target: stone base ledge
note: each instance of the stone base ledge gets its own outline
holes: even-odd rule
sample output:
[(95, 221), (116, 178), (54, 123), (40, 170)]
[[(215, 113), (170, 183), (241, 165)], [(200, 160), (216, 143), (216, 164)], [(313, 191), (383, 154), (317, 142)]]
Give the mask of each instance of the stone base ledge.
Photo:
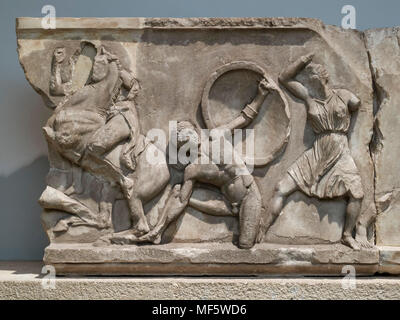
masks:
[(400, 278), (392, 277), (363, 277), (355, 278), (354, 287), (340, 277), (327, 278), (311, 277), (284, 278), (280, 277), (242, 277), (238, 278), (226, 277), (116, 277), (57, 277), (54, 283), (54, 288), (44, 287), (44, 283), (49, 285), (49, 279), (44, 279), (40, 273), (43, 266), (43, 262), (0, 262), (0, 299), (101, 299), (130, 299), (145, 300), (158, 299), (162, 300), (179, 299), (229, 299), (265, 299), (269, 300), (284, 299), (400, 299)]
[(54, 267), (58, 275), (161, 275), (178, 276), (189, 275), (242, 276), (261, 275), (266, 276), (289, 275), (293, 276), (316, 275), (341, 276), (344, 267), (353, 266), (357, 275), (391, 274), (396, 275), (400, 274), (400, 247), (379, 247), (355, 251), (341, 244), (329, 245), (280, 245), (264, 243), (255, 245), (252, 249), (239, 249), (231, 243), (215, 243), (211, 246), (206, 243), (173, 243), (161, 245), (124, 246), (116, 245), (94, 246), (90, 244), (57, 244), (53, 243), (45, 249), (44, 262)]
[(45, 249), (44, 263), (55, 267), (58, 275), (193, 275), (224, 275), (228, 276), (259, 275), (341, 275), (343, 266), (354, 265), (357, 275), (372, 275), (378, 272), (380, 259), (378, 248), (355, 251), (341, 244), (331, 245), (279, 245), (263, 243), (255, 245), (252, 249), (240, 249), (230, 243), (215, 243), (211, 245), (206, 243), (172, 243), (163, 245), (123, 246), (118, 245), (96, 246), (89, 244), (52, 244)]

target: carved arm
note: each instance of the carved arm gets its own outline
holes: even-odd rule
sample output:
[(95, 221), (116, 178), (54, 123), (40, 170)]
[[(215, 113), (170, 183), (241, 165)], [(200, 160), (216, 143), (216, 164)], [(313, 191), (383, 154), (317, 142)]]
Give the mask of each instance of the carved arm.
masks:
[(52, 65), (50, 83), (50, 93), (55, 96), (63, 96), (69, 94), (71, 89), (71, 79), (74, 67), (80, 53), (80, 50), (78, 50), (70, 57), (69, 62), (69, 68), (70, 78), (68, 82), (63, 82), (61, 75), (61, 71), (64, 61), (66, 57), (65, 48), (56, 48), (54, 51)]
[(247, 105), (237, 117), (227, 124), (218, 128), (221, 129), (227, 129), (231, 132), (235, 129), (239, 129), (248, 126), (253, 120), (257, 115), (266, 97), (270, 92), (272, 90), (276, 90), (275, 85), (268, 82), (268, 81), (265, 77), (260, 83), (258, 87), (258, 92), (256, 96), (251, 103)]
[(299, 72), (306, 66), (310, 63), (314, 55), (313, 53), (306, 55), (301, 57), (291, 64), (280, 74), (279, 79), (283, 86), (285, 86), (292, 94), (306, 102), (310, 99), (308, 91), (302, 84), (294, 79)]

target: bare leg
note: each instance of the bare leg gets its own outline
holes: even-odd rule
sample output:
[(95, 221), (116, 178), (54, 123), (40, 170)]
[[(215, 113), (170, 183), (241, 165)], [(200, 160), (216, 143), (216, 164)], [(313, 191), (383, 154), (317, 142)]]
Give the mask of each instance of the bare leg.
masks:
[(195, 209), (210, 215), (217, 216), (237, 216), (237, 214), (233, 213), (230, 209), (225, 201), (221, 200), (211, 200), (203, 201), (196, 199), (190, 198), (189, 201), (189, 206)]
[(297, 185), (290, 175), (286, 173), (286, 174), (276, 187), (274, 195), (271, 201), (271, 206), (270, 215), (267, 217), (265, 229), (268, 230), (282, 210), (284, 203), (287, 197), (295, 191), (299, 189)]
[(247, 194), (242, 202), (240, 209), (239, 218), (240, 231), (239, 240), (239, 247), (244, 249), (248, 249), (254, 246), (259, 230), (261, 222), (261, 217), (262, 207), (261, 196), (257, 186), (255, 182), (253, 182), (248, 189)]
[(199, 181), (212, 184), (214, 185), (218, 185), (221, 179), (221, 175), (224, 173), (214, 164), (190, 164), (185, 168), (184, 177), (184, 183), (182, 187), (181, 192), (180, 199), (181, 197), (181, 203), (187, 201), (190, 197), (192, 193), (195, 181)]
[(194, 185), (197, 180), (206, 181), (211, 183), (217, 181), (221, 170), (214, 164), (205, 165), (199, 164), (190, 164), (185, 169), (183, 186), (176, 185), (173, 189), (169, 197), (157, 224), (148, 234), (147, 234), (140, 238), (147, 241), (159, 241), (162, 234), (171, 222), (177, 219), (183, 212), (188, 203), (193, 190)]
[(154, 228), (148, 233), (139, 238), (138, 240), (144, 242), (148, 242), (159, 243), (161, 239), (163, 233), (170, 223), (177, 219), (182, 213), (188, 203), (188, 199), (186, 202), (181, 202), (180, 197), (180, 192), (181, 190), (180, 185), (176, 185), (171, 191), (170, 195), (164, 207), (160, 216), (159, 220)]
[(182, 202), (187, 201), (190, 197), (192, 193), (195, 181), (191, 179), (192, 180), (186, 180), (183, 185), (181, 190), (180, 197), (180, 198)]
[(356, 240), (352, 237), (352, 233), (355, 227), (358, 216), (360, 212), (362, 199), (356, 199), (351, 196), (350, 195), (349, 200), (346, 212), (346, 218), (344, 230), (342, 238), (342, 242), (355, 250), (360, 250), (360, 246)]

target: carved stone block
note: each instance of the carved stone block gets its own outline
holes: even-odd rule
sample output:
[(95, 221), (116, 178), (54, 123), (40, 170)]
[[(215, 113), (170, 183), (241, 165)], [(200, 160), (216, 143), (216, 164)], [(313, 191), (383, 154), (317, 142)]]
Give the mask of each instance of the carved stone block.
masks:
[(28, 81), (54, 111), (43, 129), (49, 148), (50, 171), (47, 177), (47, 187), (38, 201), (43, 208), (42, 221), (51, 243), (45, 253), (44, 262), (54, 265), (60, 274), (341, 274), (343, 266), (352, 265), (359, 274), (373, 274), (380, 271), (398, 273), (397, 261), (381, 270), (380, 261), (397, 250), (380, 252), (376, 245), (399, 245), (396, 182), (398, 178), (395, 153), (400, 151), (396, 137), (396, 75), (398, 48), (397, 28), (362, 32), (323, 25), (319, 20), (299, 18), (57, 18), (57, 30), (43, 30), (39, 18), (17, 18), (18, 53)]

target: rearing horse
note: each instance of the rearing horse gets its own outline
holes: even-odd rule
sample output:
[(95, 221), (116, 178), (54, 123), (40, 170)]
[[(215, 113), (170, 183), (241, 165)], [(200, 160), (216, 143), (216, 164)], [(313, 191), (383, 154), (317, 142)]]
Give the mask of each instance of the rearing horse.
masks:
[[(48, 141), (61, 156), (87, 171), (119, 185), (124, 196), (128, 202), (133, 223), (132, 233), (136, 235), (147, 233), (149, 229), (144, 213), (143, 204), (156, 196), (168, 183), (170, 176), (165, 157), (161, 162), (153, 163), (147, 161), (149, 153), (153, 153), (155, 146), (140, 133), (140, 128), (137, 114), (133, 99), (138, 89), (138, 83), (127, 71), (122, 68), (117, 57), (101, 47), (94, 59), (91, 82), (67, 97), (63, 103), (58, 106), (44, 128), (45, 135)], [(63, 92), (61, 82), (56, 80), (51, 83), (51, 88), (55, 92)], [(116, 101), (123, 85), (129, 92), (128, 96), (122, 101)]]

